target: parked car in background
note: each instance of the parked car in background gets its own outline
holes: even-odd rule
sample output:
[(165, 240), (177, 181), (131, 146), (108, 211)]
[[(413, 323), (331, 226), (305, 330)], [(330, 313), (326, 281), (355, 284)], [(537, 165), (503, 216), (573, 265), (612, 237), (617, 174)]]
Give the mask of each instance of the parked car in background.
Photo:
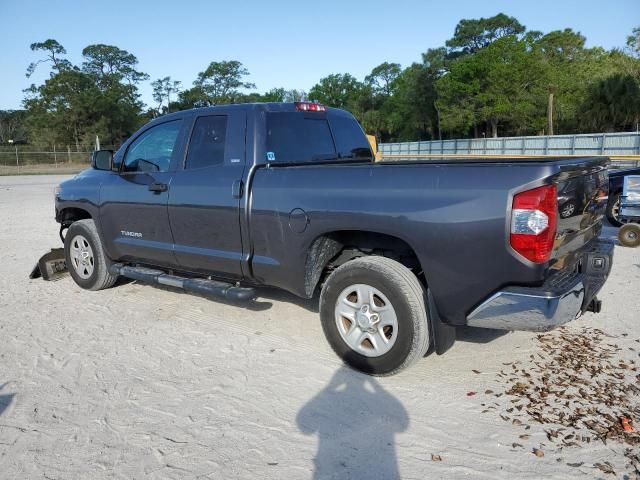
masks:
[(620, 217), (620, 199), (623, 189), (624, 177), (631, 175), (640, 175), (640, 167), (639, 168), (614, 170), (616, 169), (609, 169), (609, 197), (606, 214), (607, 218), (611, 224), (617, 227), (624, 225), (626, 221)]

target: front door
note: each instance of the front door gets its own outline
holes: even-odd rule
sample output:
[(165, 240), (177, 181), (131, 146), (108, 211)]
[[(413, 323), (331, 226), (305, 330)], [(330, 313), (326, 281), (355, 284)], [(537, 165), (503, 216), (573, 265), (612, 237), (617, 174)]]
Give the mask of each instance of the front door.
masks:
[(133, 260), (159, 265), (174, 265), (173, 241), (167, 211), (167, 206), (172, 180), (171, 168), (179, 154), (179, 142), (183, 120), (174, 120), (149, 127), (138, 135), (127, 147), (118, 174), (111, 175), (101, 187), (100, 223), (103, 237), (106, 241), (107, 252), (111, 258), (124, 261)]
[(246, 112), (230, 109), (211, 115), (202, 115), (195, 118), (186, 156), (182, 165), (177, 167), (172, 183), (168, 211), (175, 244), (174, 250), (179, 267), (191, 271), (209, 273), (231, 279), (241, 278), (242, 245), (240, 231), (240, 200), (244, 192), (242, 182), (245, 163), (245, 146)]

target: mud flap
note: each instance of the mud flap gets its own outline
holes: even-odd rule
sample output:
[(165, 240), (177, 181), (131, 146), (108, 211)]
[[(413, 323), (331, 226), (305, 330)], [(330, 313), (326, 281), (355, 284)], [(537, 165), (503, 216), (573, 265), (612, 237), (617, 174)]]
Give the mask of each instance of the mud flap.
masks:
[(439, 355), (441, 355), (451, 348), (455, 342), (456, 338), (456, 328), (450, 325), (443, 323), (440, 318), (430, 289), (428, 289), (427, 294), (428, 310), (430, 318), (431, 333), (433, 338), (433, 350)]
[(30, 279), (42, 278), (47, 281), (53, 281), (59, 279), (67, 270), (65, 259), (64, 248), (56, 248), (41, 257), (29, 276)]

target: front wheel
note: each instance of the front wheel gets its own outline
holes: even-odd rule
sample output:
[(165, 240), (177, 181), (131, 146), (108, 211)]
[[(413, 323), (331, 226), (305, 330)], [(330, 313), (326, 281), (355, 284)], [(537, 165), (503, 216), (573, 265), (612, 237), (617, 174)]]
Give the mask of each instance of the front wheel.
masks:
[(628, 247), (635, 248), (640, 246), (640, 224), (630, 223), (622, 226), (618, 233), (618, 239), (622, 245)]
[(385, 257), (371, 256), (349, 261), (338, 268), (329, 276), (322, 290), (320, 301), (320, 315), (324, 333), (334, 351), (350, 366), (369, 374), (378, 375), (391, 375), (411, 365), (427, 352), (430, 340), (424, 288), (414, 274), (402, 264)]
[(89, 290), (99, 290), (111, 287), (115, 283), (117, 276), (110, 273), (108, 269), (109, 265), (99, 236), (93, 220), (86, 219), (74, 222), (67, 231), (65, 239), (65, 258), (68, 270), (74, 280), (81, 288)]

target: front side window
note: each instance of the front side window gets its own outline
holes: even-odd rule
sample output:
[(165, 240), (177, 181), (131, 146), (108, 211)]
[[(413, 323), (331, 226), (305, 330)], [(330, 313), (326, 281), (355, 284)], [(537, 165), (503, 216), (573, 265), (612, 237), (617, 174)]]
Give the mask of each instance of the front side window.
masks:
[(153, 127), (148, 130), (131, 143), (127, 150), (124, 160), (122, 172), (164, 172), (168, 171), (173, 153), (181, 126), (181, 120), (176, 120)]
[(223, 164), (225, 155), (225, 144), (227, 125), (227, 117), (223, 115), (205, 116), (197, 118), (192, 132), (185, 168), (190, 169), (206, 167)]
[(286, 163), (309, 162), (335, 159), (337, 157), (333, 140), (326, 118), (311, 118), (300, 113), (288, 112), (278, 112), (268, 114), (267, 143), (267, 151), (273, 161)]

